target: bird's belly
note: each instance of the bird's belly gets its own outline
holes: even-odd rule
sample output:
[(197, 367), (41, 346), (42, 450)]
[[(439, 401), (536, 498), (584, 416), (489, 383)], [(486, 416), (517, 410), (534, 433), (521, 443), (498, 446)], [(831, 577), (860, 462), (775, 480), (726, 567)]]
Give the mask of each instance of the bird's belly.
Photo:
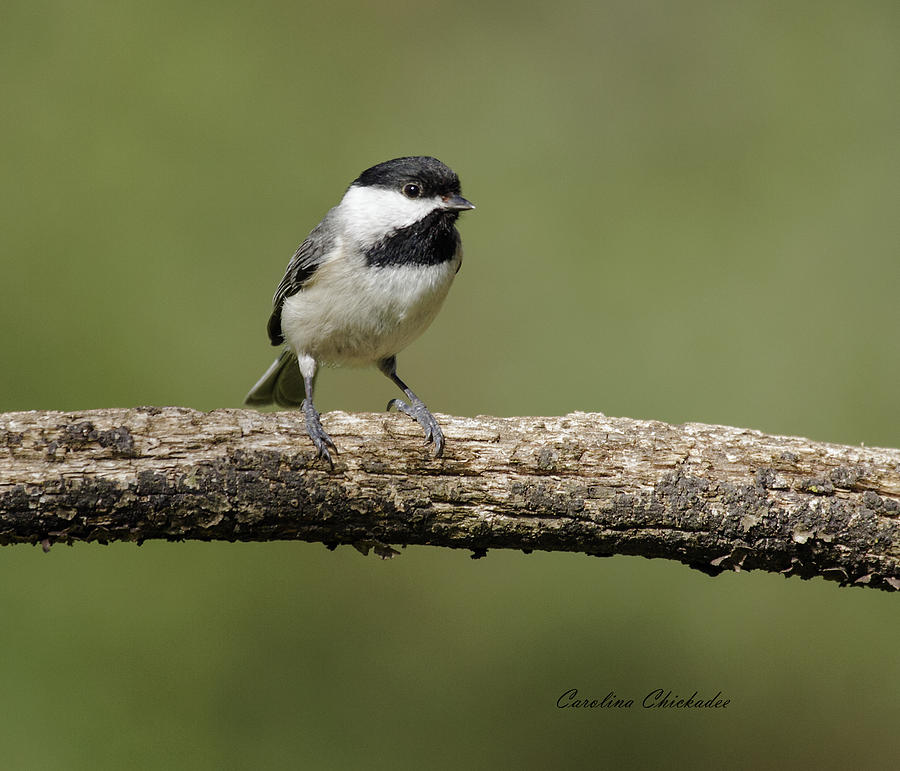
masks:
[(286, 299), (282, 312), (282, 329), (287, 341), (297, 353), (305, 353), (320, 361), (351, 364), (368, 364), (398, 353), (425, 330), (438, 312), (456, 273), (458, 260), (435, 265), (420, 265), (350, 268), (341, 261), (320, 267), (315, 279), (296, 295)]

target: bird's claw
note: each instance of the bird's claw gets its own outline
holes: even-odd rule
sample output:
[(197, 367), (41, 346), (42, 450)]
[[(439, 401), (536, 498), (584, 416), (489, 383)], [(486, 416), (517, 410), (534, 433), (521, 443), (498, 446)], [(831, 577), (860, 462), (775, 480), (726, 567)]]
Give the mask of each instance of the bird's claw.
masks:
[(389, 401), (386, 408), (388, 412), (394, 405), (399, 411), (416, 420), (425, 431), (425, 444), (434, 443), (434, 457), (438, 458), (442, 456), (444, 445), (444, 438), (441, 428), (434, 417), (421, 400), (414, 400), (411, 405), (398, 398), (394, 398)]
[(302, 405), (306, 424), (307, 431), (317, 451), (317, 457), (325, 459), (333, 469), (334, 465), (329, 449), (330, 448), (337, 454), (337, 448), (333, 440), (324, 430), (321, 424), (319, 415), (312, 403), (308, 400), (304, 400)]

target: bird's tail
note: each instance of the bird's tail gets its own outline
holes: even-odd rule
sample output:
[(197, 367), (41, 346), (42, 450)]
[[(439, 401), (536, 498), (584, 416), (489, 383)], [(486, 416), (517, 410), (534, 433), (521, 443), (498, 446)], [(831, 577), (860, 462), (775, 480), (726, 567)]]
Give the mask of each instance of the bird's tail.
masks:
[(292, 351), (285, 349), (249, 392), (244, 401), (246, 405), (257, 406), (276, 404), (286, 407), (300, 406), (305, 396), (305, 391), (303, 382), (296, 357)]

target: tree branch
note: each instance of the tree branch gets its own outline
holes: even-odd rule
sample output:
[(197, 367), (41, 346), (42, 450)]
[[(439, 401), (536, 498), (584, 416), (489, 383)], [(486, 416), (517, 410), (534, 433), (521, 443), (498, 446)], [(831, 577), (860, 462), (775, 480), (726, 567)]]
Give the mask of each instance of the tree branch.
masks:
[(162, 539), (253, 541), (289, 539), (353, 545), (389, 556), (389, 544), (426, 544), (470, 549), (479, 557), (492, 548), (571, 551), (600, 556), (623, 554), (674, 559), (713, 575), (726, 569), (758, 569), (889, 589), (900, 589), (900, 450), (841, 446), (735, 428), (697, 424), (678, 426), (580, 413), (555, 418), (440, 418), (448, 441), (443, 459), (434, 460), (423, 446), (419, 426), (399, 414), (327, 414), (323, 423), (340, 448), (333, 471), (315, 456), (299, 413), (142, 407), (74, 412), (0, 413), (0, 543), (38, 543)]

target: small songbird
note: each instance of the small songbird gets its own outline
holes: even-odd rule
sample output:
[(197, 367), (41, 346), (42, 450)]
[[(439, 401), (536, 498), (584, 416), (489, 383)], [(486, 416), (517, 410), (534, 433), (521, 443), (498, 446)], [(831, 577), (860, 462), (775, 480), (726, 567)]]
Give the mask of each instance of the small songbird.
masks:
[(323, 429), (312, 398), (318, 364), (325, 363), (360, 365), (374, 364), (404, 392), (407, 400), (393, 399), (388, 403), (420, 423), (438, 458), (443, 453), (444, 439), (441, 428), (423, 402), (396, 374), (396, 354), (420, 335), (434, 319), (462, 262), (461, 240), (455, 224), (460, 212), (476, 208), (462, 196), (457, 174), (433, 157), (419, 156), (391, 159), (367, 169), (350, 185), (339, 204), (330, 210), (295, 252), (276, 291), (267, 331), (272, 344), (286, 347), (246, 397), (247, 405), (302, 406), (308, 433), (320, 456), (332, 463), (329, 448), (336, 450), (333, 440)]

